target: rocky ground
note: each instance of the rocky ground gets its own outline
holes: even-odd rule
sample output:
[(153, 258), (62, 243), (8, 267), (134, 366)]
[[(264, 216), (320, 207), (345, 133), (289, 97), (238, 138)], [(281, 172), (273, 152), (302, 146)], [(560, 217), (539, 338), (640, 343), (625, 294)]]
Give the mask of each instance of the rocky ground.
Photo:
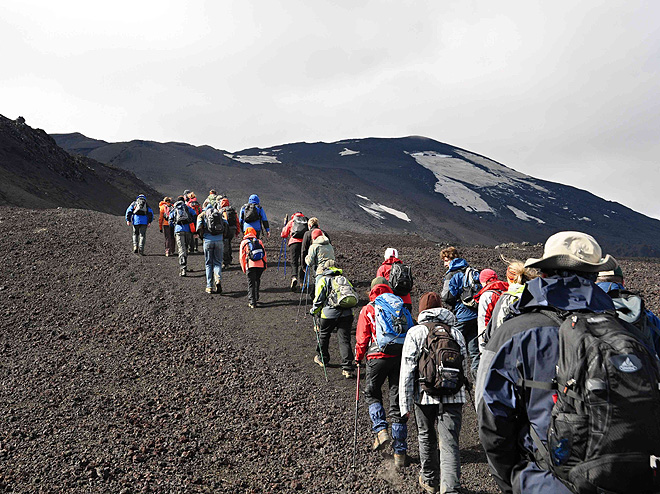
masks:
[[(298, 316), (299, 296), (290, 292), (282, 270), (276, 271), (280, 240), (276, 235), (266, 243), (271, 264), (262, 281), (262, 307), (251, 311), (247, 306), (245, 277), (236, 265), (224, 273), (223, 295), (206, 295), (202, 254), (189, 257), (190, 275), (184, 279), (177, 276), (176, 258), (165, 258), (162, 237), (154, 225), (148, 231), (146, 257), (135, 256), (130, 249), (130, 230), (120, 217), (80, 210), (30, 210), (2, 207), (0, 249), (0, 314), (2, 318), (0, 374), (0, 489), (6, 492), (318, 492), (417, 493), (418, 457), (414, 421), (410, 421), (409, 448), (412, 464), (397, 472), (389, 452), (373, 454), (366, 407), (360, 403), (356, 470), (352, 470), (355, 381), (343, 380), (338, 367), (329, 367), (327, 384), (321, 369), (312, 362), (316, 340), (303, 306)], [(424, 291), (440, 289), (442, 269), (437, 260), (440, 247), (414, 238), (358, 237), (330, 232), (345, 274), (365, 293), (387, 246), (395, 246), (416, 275), (415, 302)], [(464, 489), (471, 493), (496, 493), (478, 440), (474, 412), (466, 405), (461, 442)], [(652, 309), (658, 310), (657, 258), (621, 260), (631, 288), (642, 291)], [(464, 248), (464, 255), (476, 268), (493, 267), (502, 275), (505, 267), (498, 255), (521, 259), (540, 254), (540, 247)], [(331, 356), (338, 356), (335, 337), (331, 343)]]

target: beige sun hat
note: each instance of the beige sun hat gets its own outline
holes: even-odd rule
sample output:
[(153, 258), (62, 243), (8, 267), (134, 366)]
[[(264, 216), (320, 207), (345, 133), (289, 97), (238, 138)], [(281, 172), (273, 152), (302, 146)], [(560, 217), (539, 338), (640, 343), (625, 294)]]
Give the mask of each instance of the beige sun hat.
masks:
[(532, 267), (540, 269), (566, 269), (587, 272), (595, 272), (613, 270), (617, 265), (617, 261), (608, 253), (603, 259), (601, 247), (593, 237), (585, 233), (572, 231), (557, 232), (546, 240), (542, 257), (537, 259), (531, 258), (525, 262), (525, 267)]

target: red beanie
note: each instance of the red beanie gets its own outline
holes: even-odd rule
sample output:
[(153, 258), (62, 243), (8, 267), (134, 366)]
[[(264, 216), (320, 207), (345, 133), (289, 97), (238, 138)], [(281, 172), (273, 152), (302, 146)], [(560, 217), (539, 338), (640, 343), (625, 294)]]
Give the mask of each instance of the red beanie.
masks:
[(317, 228), (318, 229), (313, 230), (311, 237), (312, 237), (312, 240), (314, 240), (323, 235), (323, 233), (321, 229)]
[(497, 275), (494, 270), (490, 269), (486, 269), (482, 270), (479, 275), (479, 280), (482, 285), (486, 284), (490, 281), (498, 279)]

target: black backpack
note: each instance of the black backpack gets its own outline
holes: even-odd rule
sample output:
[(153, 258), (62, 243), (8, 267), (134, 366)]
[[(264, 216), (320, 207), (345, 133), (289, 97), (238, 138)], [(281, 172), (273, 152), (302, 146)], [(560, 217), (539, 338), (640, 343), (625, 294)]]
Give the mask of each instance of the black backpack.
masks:
[(148, 209), (147, 200), (143, 197), (138, 197), (134, 203), (133, 214), (138, 215), (147, 215)]
[(220, 235), (225, 233), (225, 222), (221, 212), (214, 208), (211, 209), (206, 212), (206, 222), (207, 230), (210, 235)]
[(468, 381), (465, 376), (464, 367), (464, 358), (462, 354), (460, 345), (452, 335), (448, 325), (441, 323), (428, 322), (423, 324), (430, 330), (421, 351), (417, 366), (419, 383), (425, 392), (433, 396), (445, 396), (457, 394)]
[(412, 272), (410, 266), (404, 265), (401, 263), (393, 263), (391, 269), (389, 279), (390, 286), (391, 286), (394, 293), (399, 296), (407, 295), (411, 292), (414, 282)]
[(292, 218), (291, 237), (298, 239), (302, 239), (306, 231), (308, 231), (308, 218), (304, 216), (295, 216)]
[(469, 266), (465, 270), (463, 279), (462, 290), (460, 294), (460, 301), (467, 307), (473, 309), (477, 309), (478, 303), (474, 298), (482, 288), (482, 286), (479, 281), (479, 271)]
[(174, 214), (175, 223), (179, 225), (183, 225), (188, 224), (192, 222), (192, 218), (188, 209), (187, 205), (182, 201), (177, 201), (173, 206), (175, 210), (175, 216)]
[[(571, 313), (561, 324), (559, 331), (559, 354), (556, 379), (557, 398), (553, 410), (545, 445), (532, 427), (530, 431), (538, 450), (537, 462), (542, 462), (575, 493), (594, 493), (598, 492), (625, 493), (658, 492), (659, 487), (654, 484), (654, 474), (660, 465), (660, 364), (640, 340), (635, 327), (619, 320), (613, 314)], [(549, 384), (523, 380), (523, 386), (548, 389)]]
[(244, 213), (244, 221), (249, 223), (259, 221), (261, 217), (259, 209), (260, 209), (260, 205), (253, 203), (249, 203), (245, 206)]
[(228, 224), (231, 232), (236, 229), (237, 217), (237, 212), (233, 207), (229, 206), (224, 206), (221, 210)]

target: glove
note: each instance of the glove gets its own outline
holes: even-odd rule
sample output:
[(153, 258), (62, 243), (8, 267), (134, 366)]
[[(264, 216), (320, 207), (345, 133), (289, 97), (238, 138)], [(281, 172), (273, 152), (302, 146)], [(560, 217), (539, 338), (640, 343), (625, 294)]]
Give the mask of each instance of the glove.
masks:
[(316, 310), (312, 308), (311, 308), (309, 312), (312, 316), (316, 314)]
[(163, 231), (162, 229), (163, 228), (159, 229), (160, 233), (164, 232)]

